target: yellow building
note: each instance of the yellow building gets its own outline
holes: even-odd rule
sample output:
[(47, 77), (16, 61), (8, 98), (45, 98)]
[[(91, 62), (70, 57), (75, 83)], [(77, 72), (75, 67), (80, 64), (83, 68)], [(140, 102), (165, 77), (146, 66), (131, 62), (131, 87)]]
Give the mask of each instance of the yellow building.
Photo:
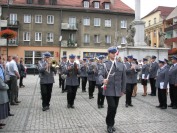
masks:
[(150, 39), (151, 48), (152, 47), (159, 47), (159, 31), (163, 31), (164, 33), (164, 21), (169, 14), (174, 10), (174, 7), (167, 7), (159, 6), (156, 8), (144, 17), (142, 19), (145, 23), (145, 35), (149, 37)]

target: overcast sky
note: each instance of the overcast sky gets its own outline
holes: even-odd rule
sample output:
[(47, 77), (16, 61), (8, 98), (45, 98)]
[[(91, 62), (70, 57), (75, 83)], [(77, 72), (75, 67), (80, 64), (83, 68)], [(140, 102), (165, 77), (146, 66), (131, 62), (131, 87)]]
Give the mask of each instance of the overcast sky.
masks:
[[(177, 0), (141, 0), (141, 17), (143, 17), (148, 14), (148, 13), (154, 9), (158, 6), (163, 6), (176, 7), (177, 5)], [(130, 7), (134, 9), (135, 9), (135, 0), (121, 0), (128, 5)]]

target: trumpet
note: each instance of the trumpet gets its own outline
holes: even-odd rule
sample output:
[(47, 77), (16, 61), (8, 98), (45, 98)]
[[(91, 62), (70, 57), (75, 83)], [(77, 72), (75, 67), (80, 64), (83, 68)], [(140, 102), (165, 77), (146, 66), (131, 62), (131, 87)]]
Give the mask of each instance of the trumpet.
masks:
[(59, 67), (56, 60), (55, 60), (51, 58), (50, 57), (47, 61), (47, 69), (46, 70), (49, 74), (50, 72), (51, 67), (54, 68), (58, 68)]

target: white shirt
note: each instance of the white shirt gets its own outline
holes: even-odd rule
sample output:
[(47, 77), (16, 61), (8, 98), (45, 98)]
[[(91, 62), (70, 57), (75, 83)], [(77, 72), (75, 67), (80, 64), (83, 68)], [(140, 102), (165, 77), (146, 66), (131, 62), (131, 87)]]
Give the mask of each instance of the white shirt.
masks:
[(176, 62), (174, 65), (175, 67), (177, 64)]
[(15, 72), (18, 72), (19, 74), (16, 62), (13, 60), (11, 62), (10, 60), (9, 67), (9, 75), (11, 76), (15, 76)]

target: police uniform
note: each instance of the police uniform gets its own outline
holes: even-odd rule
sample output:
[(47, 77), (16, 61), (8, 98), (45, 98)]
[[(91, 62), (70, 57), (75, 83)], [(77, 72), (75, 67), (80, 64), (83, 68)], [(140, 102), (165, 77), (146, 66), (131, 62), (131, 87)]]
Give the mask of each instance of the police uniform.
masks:
[[(78, 80), (78, 76), (77, 76), (80, 72), (76, 63), (75, 62), (71, 62), (69, 61), (66, 66), (67, 69), (66, 69), (62, 72), (67, 75), (66, 79), (67, 91), (67, 105), (68, 103), (67, 107), (70, 108), (74, 108), (74, 101), (76, 96), (77, 88), (79, 84)], [(75, 59), (75, 55), (72, 54), (68, 57), (71, 59)]]
[[(80, 55), (78, 55), (77, 58), (77, 60), (75, 61), (79, 68), (80, 69), (81, 62), (80, 57)], [(78, 75), (78, 81), (79, 83), (78, 87), (80, 87), (80, 75)]]
[[(153, 61), (150, 65), (150, 76), (149, 77), (151, 89), (151, 94), (149, 95), (153, 96), (156, 96), (156, 86), (155, 88), (156, 78), (155, 80), (157, 72), (159, 68), (158, 63), (154, 61), (154, 63)], [(156, 59), (156, 56), (152, 56), (152, 59)]]
[(162, 64), (163, 66), (159, 68), (157, 75), (156, 82), (156, 88), (158, 88), (158, 94), (159, 106), (155, 106), (162, 109), (166, 109), (167, 107), (167, 96), (166, 91), (167, 93), (167, 87), (169, 80), (169, 76), (168, 74), (169, 70), (165, 65), (164, 66), (165, 62), (161, 60), (159, 60), (159, 64)]
[[(143, 64), (142, 66), (141, 79), (141, 83), (143, 86), (147, 86), (147, 81), (149, 78), (149, 65), (147, 64)], [(143, 62), (147, 62), (148, 60), (145, 58), (143, 58)]]
[[(104, 102), (105, 96), (103, 94), (103, 88), (102, 87), (103, 83), (99, 81), (99, 79), (98, 72), (103, 70), (104, 68), (104, 67), (103, 63), (99, 63), (98, 61), (96, 68), (95, 77), (96, 75), (96, 85), (98, 88), (98, 93), (97, 102), (98, 108), (104, 108)], [(99, 58), (99, 60), (103, 60), (104, 58), (105, 57), (101, 55), (97, 58)]]
[[(115, 121), (115, 116), (116, 114), (119, 101), (119, 99), (122, 95), (122, 93), (125, 93), (126, 83), (126, 78), (125, 67), (123, 64), (123, 63), (118, 62), (115, 60), (113, 61), (109, 60), (104, 63), (104, 69), (99, 71), (98, 73), (100, 82), (103, 83), (104, 79), (106, 79), (112, 65), (113, 62), (113, 68), (110, 75), (108, 79), (108, 84), (106, 85), (106, 89), (103, 90), (103, 95), (105, 95), (107, 100), (108, 106), (107, 116), (106, 119), (107, 129), (108, 133), (113, 133), (113, 131), (115, 131), (114, 125)], [(111, 47), (108, 49), (108, 53), (116, 53), (117, 51), (117, 49), (113, 47)]]
[[(56, 75), (56, 69), (53, 67), (49, 65), (47, 61), (43, 59), (44, 60), (39, 61), (38, 67), (39, 69), (40, 85), (41, 89), (42, 103), (43, 111), (45, 111), (49, 109), (51, 96), (53, 84), (54, 82), (54, 72)], [(45, 52), (44, 55), (45, 58), (50, 58), (51, 56), (52, 55), (48, 52)]]
[(95, 63), (93, 58), (90, 58), (87, 70), (89, 85), (89, 99), (95, 98), (93, 96), (93, 94), (95, 90), (96, 82), (95, 73), (96, 67), (96, 63)]
[(82, 92), (86, 92), (87, 76), (88, 76), (87, 71), (87, 67), (88, 63), (86, 61), (88, 60), (85, 58), (83, 58), (83, 61), (80, 66), (80, 72), (81, 70), (80, 76), (82, 80)]
[[(170, 93), (171, 105), (168, 106), (174, 108), (172, 109), (177, 109), (177, 63), (176, 61), (176, 63), (175, 63), (170, 67), (169, 72), (169, 83), (170, 87), (169, 91)], [(172, 59), (172, 60), (176, 60), (177, 61), (177, 60), (177, 56), (173, 56)]]

